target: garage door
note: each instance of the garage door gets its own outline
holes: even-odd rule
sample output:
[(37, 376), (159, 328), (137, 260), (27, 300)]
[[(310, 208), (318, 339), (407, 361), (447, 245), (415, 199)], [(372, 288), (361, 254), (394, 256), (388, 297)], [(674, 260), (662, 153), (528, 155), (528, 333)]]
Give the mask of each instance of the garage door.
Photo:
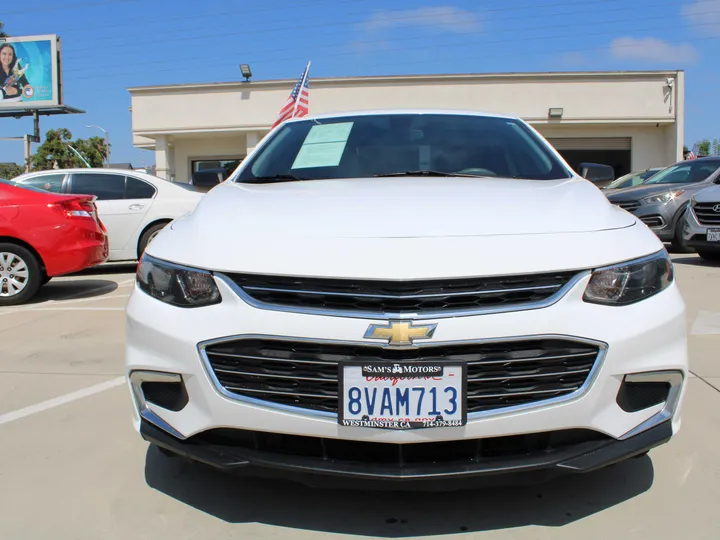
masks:
[(615, 137), (593, 138), (569, 138), (547, 138), (548, 142), (559, 151), (564, 150), (631, 150), (631, 137)]

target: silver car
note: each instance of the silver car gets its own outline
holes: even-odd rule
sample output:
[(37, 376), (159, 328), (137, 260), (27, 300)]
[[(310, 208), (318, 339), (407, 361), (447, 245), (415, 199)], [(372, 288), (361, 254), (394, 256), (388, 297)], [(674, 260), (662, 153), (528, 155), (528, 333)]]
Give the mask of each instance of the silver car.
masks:
[(609, 201), (635, 215), (651, 228), (662, 241), (671, 243), (675, 249), (683, 248), (682, 227), (682, 219), (692, 195), (708, 187), (720, 182), (720, 157), (711, 157), (679, 162), (654, 175), (641, 185), (617, 191), (607, 195)]
[(695, 251), (704, 259), (712, 261), (720, 261), (720, 186), (712, 186), (698, 192), (691, 197), (688, 211), (684, 214), (683, 225), (683, 240), (686, 247)]

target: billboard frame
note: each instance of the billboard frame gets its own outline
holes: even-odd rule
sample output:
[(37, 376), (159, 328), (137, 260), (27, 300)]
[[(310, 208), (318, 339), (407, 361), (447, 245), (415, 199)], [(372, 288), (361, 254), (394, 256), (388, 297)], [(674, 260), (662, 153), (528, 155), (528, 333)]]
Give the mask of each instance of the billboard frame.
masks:
[(15, 103), (16, 107), (9, 106), (5, 107), (0, 106), (0, 113), (15, 111), (21, 111), (51, 109), (55, 109), (62, 108), (63, 104), (61, 58), (61, 45), (59, 36), (56, 34), (44, 34), (42, 35), (26, 36), (12, 37), (12, 36), (0, 38), (0, 46), (6, 43), (10, 44), (37, 41), (49, 41), (51, 49), (51, 59), (53, 59), (51, 69), (51, 83), (53, 90), (55, 96), (53, 100), (49, 100), (34, 102), (31, 101), (27, 102), (20, 101)]

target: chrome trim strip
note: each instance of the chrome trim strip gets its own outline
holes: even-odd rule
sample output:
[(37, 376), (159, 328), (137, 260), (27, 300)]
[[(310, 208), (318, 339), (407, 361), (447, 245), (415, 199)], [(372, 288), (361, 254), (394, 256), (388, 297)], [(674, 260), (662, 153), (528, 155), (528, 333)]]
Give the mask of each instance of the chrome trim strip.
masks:
[[(555, 390), (543, 390), (523, 392), (517, 392), (498, 394), (490, 394), (475, 396), (467, 396), (467, 399), (481, 399), (503, 397), (510, 397), (532, 395), (536, 395), (549, 394), (554, 393), (563, 392), (570, 389), (559, 389)], [(577, 387), (570, 390), (576, 391), (579, 387)]]
[(179, 432), (149, 408), (141, 388), (142, 382), (169, 382), (182, 383), (183, 381), (181, 374), (152, 371), (136, 370), (129, 374), (129, 378), (134, 396), (138, 407), (138, 411), (141, 417), (152, 424), (179, 439), (184, 440), (186, 437)]
[[(567, 404), (583, 397), (595, 381), (607, 355), (608, 344), (597, 340), (562, 334), (539, 334), (509, 337), (437, 342), (432, 343), (422, 342), (415, 344), (410, 348), (423, 348), (442, 347), (455, 345), (529, 341), (541, 339), (561, 339), (596, 346), (599, 350), (592, 368), (583, 385), (573, 392), (562, 396), (532, 403), (484, 411), (467, 413), (468, 420), (495, 417)], [(336, 421), (338, 417), (337, 413), (327, 412), (280, 404), (240, 395), (227, 391), (218, 380), (211, 366), (206, 350), (208, 346), (226, 342), (247, 339), (263, 339), (283, 341), (300, 341), (310, 343), (354, 345), (369, 347), (398, 349), (385, 344), (348, 340), (341, 340), (258, 334), (240, 334), (207, 340), (198, 344), (198, 352), (206, 375), (217, 393), (227, 399), (271, 409)]]
[[(255, 373), (243, 371), (232, 371), (227, 369), (217, 368), (213, 371), (231, 375), (240, 375), (271, 379), (283, 379), (307, 381), (318, 382), (338, 382), (338, 378), (324, 378), (304, 377), (288, 375), (274, 375), (259, 373)], [(268, 360), (272, 360), (269, 357)]]
[[(507, 380), (528, 379), (532, 379), (565, 375), (571, 375), (589, 372), (592, 368), (587, 368), (585, 369), (580, 369), (561, 372), (530, 374), (517, 374), (499, 377), (467, 378), (468, 382), (475, 381), (498, 381)], [(542, 358), (538, 361), (546, 360), (548, 358)], [(514, 393), (509, 395), (519, 395)]]
[(684, 379), (683, 372), (676, 370), (664, 371), (639, 373), (629, 374), (625, 376), (624, 380), (628, 382), (668, 382), (671, 386), (668, 396), (663, 409), (617, 439), (624, 440), (639, 434), (672, 418), (678, 405)]
[(356, 310), (341, 310), (317, 308), (301, 308), (261, 302), (248, 295), (244, 290), (225, 274), (216, 271), (213, 275), (220, 280), (246, 303), (254, 308), (266, 310), (300, 314), (367, 319), (396, 319), (403, 320), (408, 319), (421, 320), (450, 317), (459, 317), (512, 312), (546, 308), (556, 303), (583, 279), (591, 275), (590, 269), (579, 272), (554, 294), (542, 301), (530, 303), (520, 303), (509, 306), (500, 306), (481, 308), (453, 310), (435, 310), (418, 313), (402, 313)]
[(560, 289), (563, 285), (561, 284), (546, 285), (531, 287), (519, 287), (503, 289), (485, 290), (460, 292), (406, 295), (379, 294), (361, 293), (354, 293), (314, 291), (301, 289), (290, 289), (267, 287), (247, 286), (241, 288), (256, 291), (275, 292), (290, 293), (304, 295), (373, 298), (399, 300), (429, 298), (438, 298), (496, 294), (501, 293), (507, 293), (522, 292), (536, 290)]
[[(565, 358), (578, 358), (580, 357), (594, 355), (594, 353), (589, 352), (587, 353), (572, 353), (565, 355), (558, 355), (542, 357), (541, 360), (553, 360)], [(508, 362), (508, 360), (488, 360), (484, 361), (479, 361), (466, 362), (469, 365), (489, 365)], [(516, 362), (520, 363), (525, 362), (537, 361), (539, 357), (532, 357), (530, 358), (523, 358), (513, 359), (512, 362)]]
[(261, 357), (250, 355), (244, 355), (227, 353), (213, 352), (212, 355), (233, 358), (242, 358), (254, 360), (270, 360), (280, 362), (289, 362), (309, 364), (316, 365), (336, 365), (336, 362), (327, 361), (295, 360), (279, 358), (273, 358)]

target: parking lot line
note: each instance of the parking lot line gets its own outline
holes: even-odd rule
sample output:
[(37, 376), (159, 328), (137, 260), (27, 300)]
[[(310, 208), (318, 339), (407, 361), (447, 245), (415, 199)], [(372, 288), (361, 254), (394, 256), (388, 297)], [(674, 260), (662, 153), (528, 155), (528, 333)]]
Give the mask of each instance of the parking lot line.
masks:
[(39, 413), (96, 394), (122, 385), (125, 381), (125, 377), (120, 377), (95, 385), (61, 396), (26, 407), (0, 415), (0, 425), (1, 425)]

